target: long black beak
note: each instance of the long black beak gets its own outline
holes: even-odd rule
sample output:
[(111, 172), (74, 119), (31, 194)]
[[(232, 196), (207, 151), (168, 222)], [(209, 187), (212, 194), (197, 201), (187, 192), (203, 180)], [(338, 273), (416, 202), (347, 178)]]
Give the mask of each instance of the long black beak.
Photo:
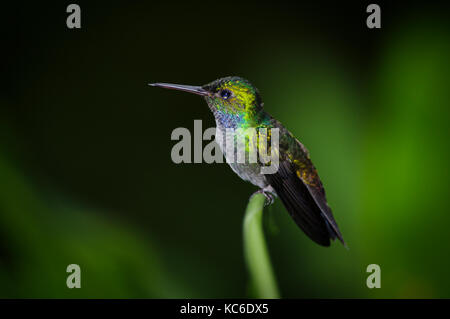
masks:
[(175, 90), (183, 91), (195, 94), (197, 95), (206, 96), (210, 95), (210, 93), (206, 90), (201, 87), (202, 86), (196, 86), (184, 85), (165, 83), (149, 83), (150, 86), (160, 87), (163, 88)]

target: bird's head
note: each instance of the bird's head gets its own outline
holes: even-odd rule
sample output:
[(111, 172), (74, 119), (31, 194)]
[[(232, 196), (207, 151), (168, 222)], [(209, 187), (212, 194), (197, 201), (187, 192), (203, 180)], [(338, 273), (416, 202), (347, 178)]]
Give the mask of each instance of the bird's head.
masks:
[(184, 91), (203, 96), (211, 110), (215, 115), (220, 114), (225, 114), (233, 116), (244, 117), (252, 116), (255, 113), (262, 109), (262, 102), (258, 90), (248, 81), (240, 77), (234, 76), (219, 79), (202, 86), (195, 86), (161, 83), (155, 83), (149, 85), (170, 89)]

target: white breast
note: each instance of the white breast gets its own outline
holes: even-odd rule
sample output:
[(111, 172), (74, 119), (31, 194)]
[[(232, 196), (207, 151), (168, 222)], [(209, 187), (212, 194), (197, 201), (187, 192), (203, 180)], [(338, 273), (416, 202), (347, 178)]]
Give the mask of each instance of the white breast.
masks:
[[(216, 142), (219, 146), (227, 162), (235, 173), (244, 180), (248, 181), (257, 186), (263, 188), (269, 184), (267, 184), (265, 176), (261, 174), (260, 165), (257, 163), (237, 163), (237, 147), (230, 147), (231, 145), (235, 146), (235, 140), (233, 134), (226, 134), (226, 129), (217, 124), (216, 130), (216, 134), (215, 138)], [(227, 145), (229, 145), (229, 151), (227, 153)]]

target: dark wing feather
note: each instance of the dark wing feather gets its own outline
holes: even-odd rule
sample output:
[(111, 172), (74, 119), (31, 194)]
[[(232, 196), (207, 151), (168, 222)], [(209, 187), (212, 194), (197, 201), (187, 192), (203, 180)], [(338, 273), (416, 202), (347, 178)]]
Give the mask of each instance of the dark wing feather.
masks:
[(321, 245), (326, 246), (330, 246), (330, 238), (334, 239), (337, 237), (344, 243), (336, 223), (326, 202), (323, 188), (317, 188), (304, 183), (302, 179), (297, 175), (297, 167), (288, 160), (284, 160), (279, 163), (279, 170), (274, 174), (266, 175), (268, 183), (272, 186), (283, 203), (291, 216), (297, 224), (312, 240)]
[(331, 227), (330, 231), (332, 235), (332, 239), (338, 238), (346, 248), (347, 246), (341, 234), (337, 224), (332, 214), (331, 210), (326, 201), (325, 193), (321, 184), (319, 188), (311, 185), (304, 185), (308, 188), (309, 192), (320, 210), (322, 215), (326, 220), (328, 226)]

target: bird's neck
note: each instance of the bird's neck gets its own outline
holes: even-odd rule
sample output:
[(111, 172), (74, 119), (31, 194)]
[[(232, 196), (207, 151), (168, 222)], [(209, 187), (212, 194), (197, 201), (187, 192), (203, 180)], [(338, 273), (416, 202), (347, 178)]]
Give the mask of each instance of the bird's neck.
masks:
[(229, 113), (217, 111), (214, 114), (216, 121), (217, 126), (221, 128), (244, 128), (258, 127), (269, 121), (271, 117), (267, 113), (262, 110), (251, 113), (246, 112), (238, 113)]
[(241, 124), (243, 120), (243, 114), (229, 113), (222, 112), (218, 111), (217, 110), (214, 114), (217, 126), (221, 128), (232, 128), (236, 129), (236, 128), (240, 127)]

